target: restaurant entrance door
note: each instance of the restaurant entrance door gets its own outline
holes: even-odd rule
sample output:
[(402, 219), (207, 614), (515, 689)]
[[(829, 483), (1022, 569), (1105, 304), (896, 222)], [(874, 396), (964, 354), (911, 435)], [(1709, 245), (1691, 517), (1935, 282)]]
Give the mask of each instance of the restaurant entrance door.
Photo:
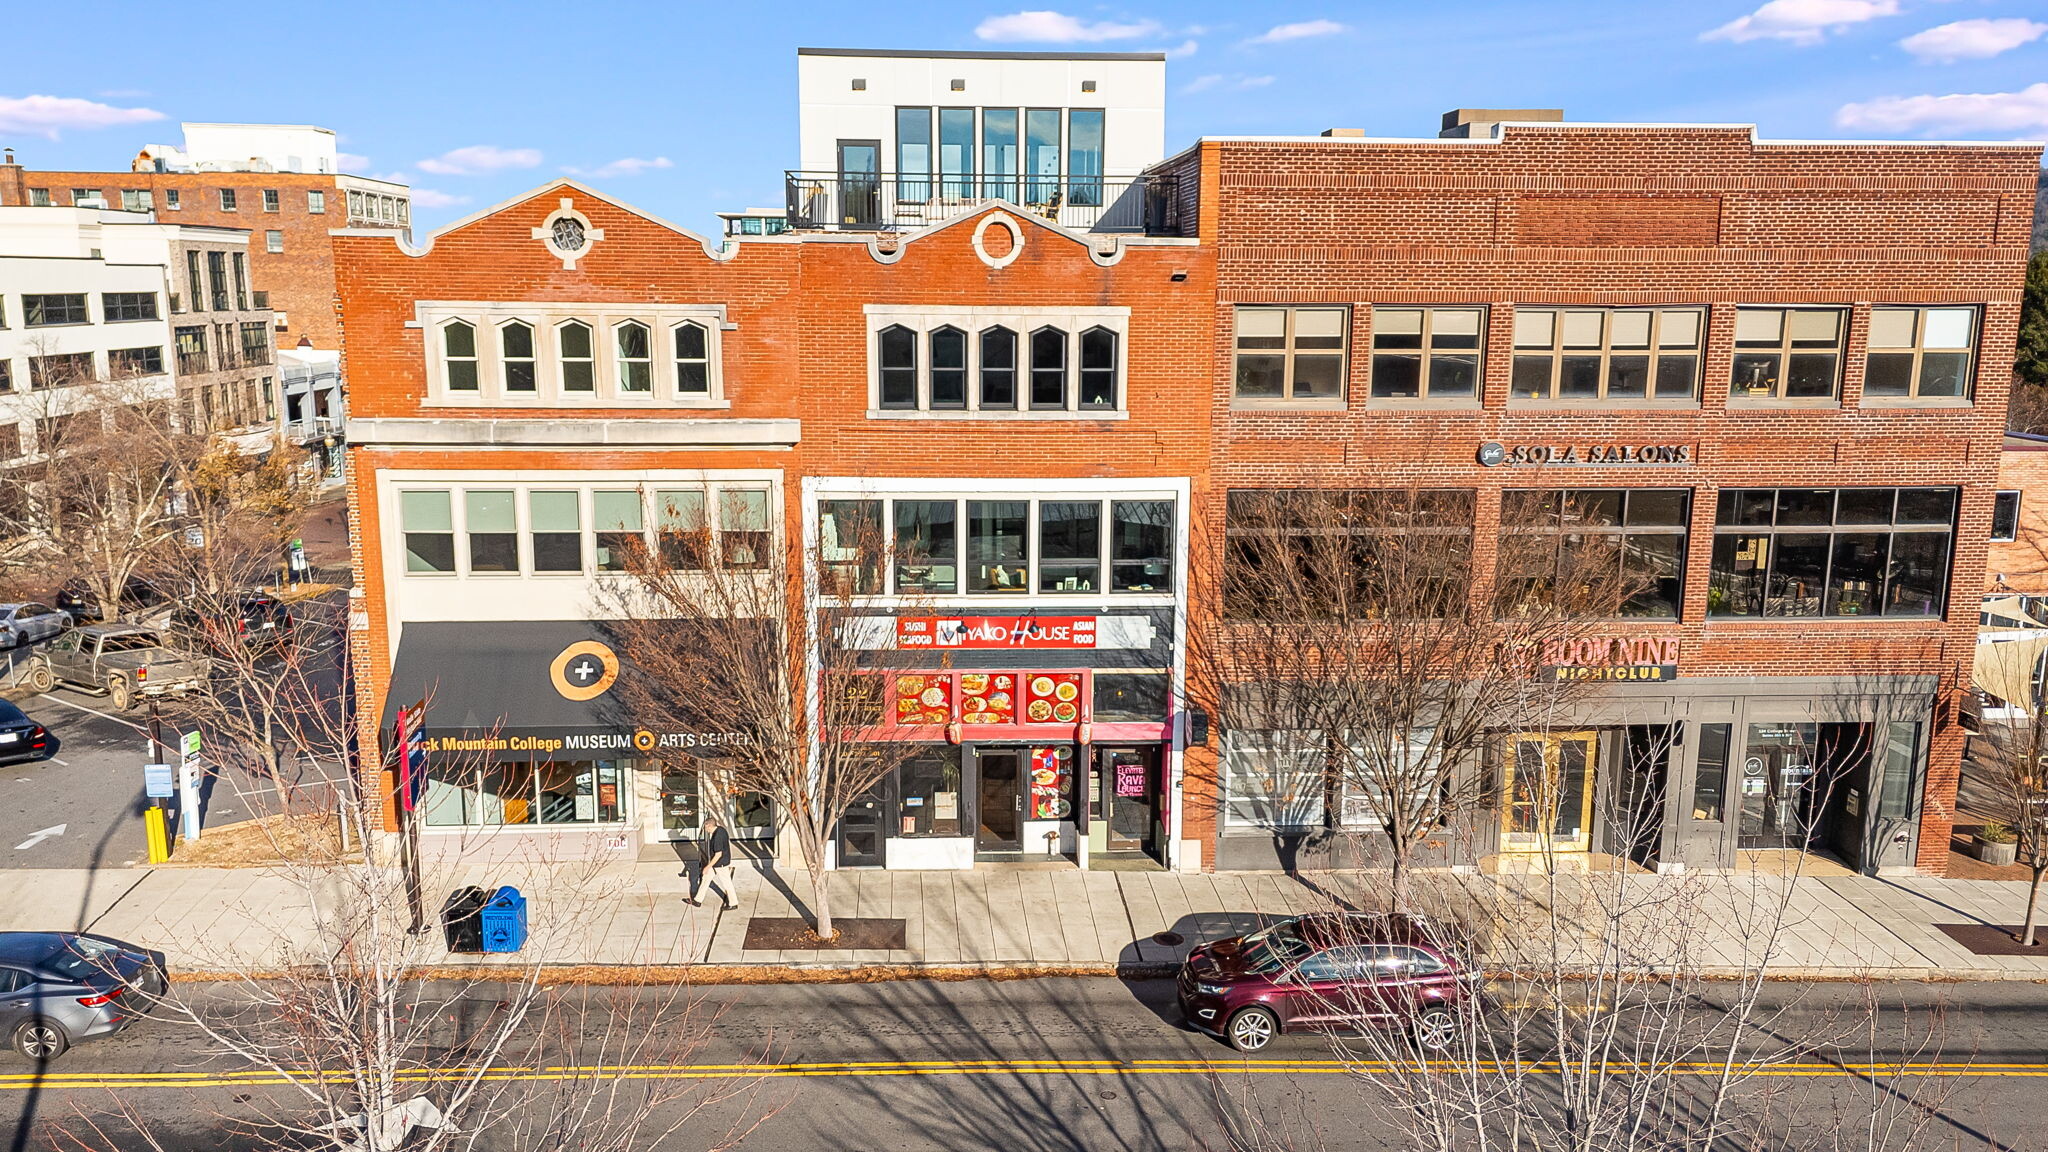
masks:
[(1108, 857), (1147, 857), (1162, 863), (1161, 842), (1159, 749), (1157, 745), (1129, 747), (1104, 746), (1096, 748), (1089, 795), (1091, 823), (1103, 831), (1099, 840), (1091, 836), (1092, 849)]
[(1015, 853), (1021, 851), (1020, 826), (1023, 793), (1020, 784), (1022, 773), (1023, 751), (1015, 748), (983, 748), (975, 751), (978, 786), (976, 796), (978, 803), (977, 826), (975, 849), (977, 853)]

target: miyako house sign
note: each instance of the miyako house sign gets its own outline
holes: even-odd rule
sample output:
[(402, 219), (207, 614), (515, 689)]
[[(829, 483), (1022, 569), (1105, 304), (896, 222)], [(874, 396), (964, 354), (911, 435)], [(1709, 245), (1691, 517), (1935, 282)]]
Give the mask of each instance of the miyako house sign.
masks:
[(1661, 466), (1690, 465), (1695, 461), (1695, 446), (1689, 443), (1647, 444), (1528, 444), (1506, 445), (1487, 441), (1479, 446), (1476, 459), (1483, 466)]

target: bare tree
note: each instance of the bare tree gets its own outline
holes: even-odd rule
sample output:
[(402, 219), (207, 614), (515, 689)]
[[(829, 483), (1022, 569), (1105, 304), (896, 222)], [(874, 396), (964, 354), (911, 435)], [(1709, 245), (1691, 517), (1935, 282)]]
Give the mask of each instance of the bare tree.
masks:
[(2030, 948), (2037, 943), (2038, 898), (2048, 871), (2048, 692), (2043, 691), (2041, 671), (2044, 650), (2048, 650), (2048, 632), (2029, 617), (2015, 611), (2015, 621), (2037, 626), (1980, 637), (1975, 669), (1978, 690), (1996, 695), (2003, 707), (1986, 710), (1982, 731), (1971, 739), (1967, 769), (1974, 785), (1971, 807), (1987, 819), (1987, 830), (1995, 825), (2009, 832), (2017, 860), (2029, 867), (2030, 883), (2019, 943)]
[[(701, 527), (665, 529), (652, 550), (631, 539), (619, 543), (624, 573), (604, 594), (622, 656), (639, 674), (621, 679), (618, 694), (629, 715), (641, 726), (729, 736), (716, 757), (692, 760), (725, 790), (765, 794), (795, 845), (812, 884), (814, 929), (823, 940), (835, 938), (827, 875), (837, 827), (846, 812), (913, 756), (918, 746), (898, 738), (906, 726), (894, 707), (884, 707), (888, 673), (907, 664), (893, 644), (893, 623), (877, 597), (892, 552), (879, 520), (850, 513), (835, 518), (831, 541), (806, 549), (789, 548), (774, 531), (716, 532)], [(681, 508), (662, 508), (663, 524), (689, 523)], [(652, 754), (658, 758), (687, 754), (663, 747)]]
[(146, 574), (185, 529), (181, 484), (208, 447), (204, 436), (185, 428), (174, 412), (167, 381), (158, 375), (95, 379), (86, 360), (52, 354), (37, 356), (40, 376), (28, 401), (36, 442), (27, 462), (0, 475), (18, 542), (9, 559), (45, 578), (77, 578), (110, 618), (119, 613), (124, 594), (136, 578)]
[[(1356, 828), (1391, 866), (1393, 906), (1409, 907), (1411, 873), (1426, 844), (1457, 835), (1456, 821), (1496, 804), (1478, 766), (1503, 729), (1553, 729), (1590, 690), (1574, 668), (1605, 663), (1616, 619), (1637, 608), (1655, 609), (1660, 560), (1618, 534), (1619, 508), (1584, 507), (1557, 499), (1511, 504), (1504, 520), (1494, 582), (1475, 583), (1473, 507), (1469, 491), (1286, 490), (1230, 493), (1225, 539), (1197, 547), (1197, 580), (1225, 610), (1221, 619), (1190, 637), (1190, 694), (1217, 719), (1240, 771), (1255, 771), (1272, 783), (1277, 823), (1315, 818), (1334, 835)], [(1518, 800), (1540, 821), (1547, 793), (1536, 787)]]

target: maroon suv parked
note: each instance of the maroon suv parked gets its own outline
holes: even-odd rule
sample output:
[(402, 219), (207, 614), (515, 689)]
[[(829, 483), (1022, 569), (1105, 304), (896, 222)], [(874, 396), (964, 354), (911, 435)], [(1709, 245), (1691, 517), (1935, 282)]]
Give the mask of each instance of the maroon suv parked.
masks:
[(1220, 1037), (1244, 1053), (1262, 1050), (1282, 1031), (1351, 1031), (1374, 1026), (1408, 1027), (1420, 1047), (1434, 1052), (1450, 1047), (1459, 1027), (1458, 1006), (1477, 992), (1480, 971), (1419, 917), (1318, 914), (1282, 920), (1252, 934), (1209, 942), (1193, 949), (1178, 974), (1178, 1000), (1184, 1019), (1193, 1027)]

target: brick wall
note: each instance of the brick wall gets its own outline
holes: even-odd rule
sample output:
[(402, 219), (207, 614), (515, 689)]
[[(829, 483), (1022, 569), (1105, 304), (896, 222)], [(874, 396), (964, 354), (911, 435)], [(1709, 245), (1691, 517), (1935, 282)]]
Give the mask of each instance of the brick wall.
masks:
[(2000, 490), (2015, 490), (2021, 492), (2020, 517), (2015, 541), (1990, 543), (1987, 558), (1987, 588), (2048, 596), (2048, 442), (2021, 447), (2010, 445), (2001, 454), (1997, 485)]
[[(1512, 127), (1498, 143), (1207, 140), (1201, 149), (1202, 240), (1217, 246), (1213, 487), (1457, 487), (1478, 489), (1481, 530), (1496, 523), (1504, 487), (1687, 487), (1695, 492), (1682, 623), (1657, 629), (1682, 637), (1681, 674), (1690, 678), (1869, 673), (1938, 675), (1947, 698), (1965, 686), (1972, 650), (2039, 156), (2038, 147), (1758, 145), (1744, 129)], [(1722, 486), (1960, 485), (1961, 500), (1948, 613), (1941, 621), (1705, 621), (1715, 495)], [(1511, 406), (1508, 398), (1514, 304), (1707, 305), (1710, 319), (1699, 405), (1682, 409)], [(1233, 304), (1286, 302), (1352, 305), (1348, 400), (1341, 411), (1245, 411), (1231, 405)], [(1839, 407), (1747, 407), (1729, 397), (1735, 306), (1747, 303), (1822, 303), (1852, 307)], [(1371, 304), (1477, 304), (1491, 309), (1480, 402), (1453, 408), (1368, 399)], [(1975, 304), (1983, 310), (1973, 405), (1890, 407), (1863, 399), (1863, 357), (1871, 302)], [(1474, 450), (1483, 443), (1687, 443), (1696, 462), (1686, 467), (1481, 468)], [(1933, 740), (1920, 866), (1941, 870), (1963, 735), (1943, 720)]]
[[(517, 416), (564, 419), (801, 419), (801, 442), (795, 450), (405, 450), (353, 447), (351, 528), (363, 616), (353, 636), (365, 749), (377, 748), (393, 628), (380, 565), (369, 558), (380, 531), (373, 496), (380, 469), (516, 469), (774, 468), (784, 470), (786, 528), (796, 533), (803, 477), (1193, 477), (1198, 490), (1207, 469), (1211, 381), (1206, 377), (1215, 292), (1207, 250), (1186, 244), (1133, 245), (1104, 267), (1083, 243), (1027, 219), (1019, 220), (1025, 246), (1005, 268), (992, 269), (973, 252), (974, 216), (877, 254), (867, 243), (834, 240), (746, 242), (728, 261), (711, 258), (697, 239), (576, 188), (550, 188), (454, 231), (437, 235), (425, 255), (408, 257), (387, 237), (334, 237), (340, 310), (347, 332), (353, 416), (477, 418), (508, 415), (503, 408), (421, 408), (427, 385), (422, 330), (407, 327), (420, 300), (720, 304), (728, 310), (722, 357), (727, 410), (519, 409)], [(1127, 420), (869, 419), (866, 304), (955, 306), (1129, 306)], [(565, 196), (604, 234), (570, 269), (531, 236)]]

